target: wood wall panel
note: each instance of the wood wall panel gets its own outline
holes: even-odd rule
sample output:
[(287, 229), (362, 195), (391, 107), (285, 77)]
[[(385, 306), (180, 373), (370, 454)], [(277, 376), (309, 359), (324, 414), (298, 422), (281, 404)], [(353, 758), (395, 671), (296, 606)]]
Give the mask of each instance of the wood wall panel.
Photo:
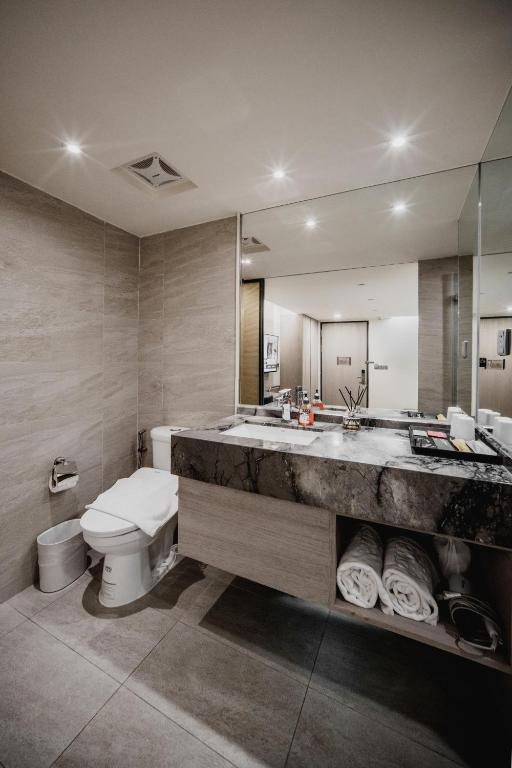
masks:
[(246, 404), (260, 404), (260, 378), (262, 374), (260, 370), (260, 359), (261, 293), (262, 287), (260, 282), (243, 282), (240, 288), (240, 402)]

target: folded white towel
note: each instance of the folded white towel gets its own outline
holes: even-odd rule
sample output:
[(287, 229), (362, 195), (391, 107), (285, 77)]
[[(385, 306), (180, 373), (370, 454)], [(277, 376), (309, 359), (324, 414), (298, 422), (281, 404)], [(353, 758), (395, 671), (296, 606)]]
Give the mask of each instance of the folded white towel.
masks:
[(370, 526), (362, 525), (352, 539), (340, 561), (337, 570), (337, 582), (342, 595), (347, 601), (363, 608), (371, 608), (375, 606), (379, 597), (386, 613), (393, 613), (390, 602), (381, 580), (381, 576), (383, 564), (383, 546), (379, 534)]
[(389, 540), (385, 553), (382, 580), (384, 587), (388, 594), (392, 608), (399, 615), (418, 621), (424, 621), (429, 624), (436, 625), (438, 620), (438, 607), (432, 593), (438, 579), (435, 567), (426, 553), (416, 542), (405, 537), (400, 537)]
[(86, 505), (87, 509), (91, 508), (130, 522), (134, 524), (149, 536), (154, 536), (163, 525), (178, 511), (178, 477), (165, 471), (148, 468), (141, 468), (128, 478), (123, 478), (119, 480), (108, 490), (100, 494), (92, 504)]

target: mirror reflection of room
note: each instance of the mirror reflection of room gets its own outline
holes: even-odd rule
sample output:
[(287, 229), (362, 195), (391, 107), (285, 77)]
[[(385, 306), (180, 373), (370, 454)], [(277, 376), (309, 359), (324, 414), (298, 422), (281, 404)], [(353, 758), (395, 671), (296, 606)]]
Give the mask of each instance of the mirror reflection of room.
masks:
[(474, 227), (477, 215), (477, 174), (474, 166), (249, 214), (242, 218), (242, 245), (240, 402), (250, 404), (269, 405), (299, 385), (313, 397), (316, 390), (324, 404), (343, 408), (347, 389), (355, 393), (366, 389), (360, 404), (362, 408), (418, 411), (435, 415), (456, 404), (471, 410), (472, 389), (471, 372), (472, 355)]
[(479, 360), (478, 373), (479, 409), (505, 417), (512, 417), (512, 365), (511, 360), (512, 314), (512, 158), (509, 157), (482, 164), (481, 181), (482, 221), (482, 253), (480, 270), (479, 321)]

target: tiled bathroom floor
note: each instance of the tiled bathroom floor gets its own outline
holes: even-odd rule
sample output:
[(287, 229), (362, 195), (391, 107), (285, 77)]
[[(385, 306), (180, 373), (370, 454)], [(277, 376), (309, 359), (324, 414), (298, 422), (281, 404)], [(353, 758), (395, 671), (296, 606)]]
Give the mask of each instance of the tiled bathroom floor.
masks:
[(497, 768), (508, 766), (510, 726), (503, 678), (495, 672), (397, 636), (359, 625), (304, 602), (184, 559), (151, 594), (124, 610), (106, 610), (97, 603), (98, 581), (88, 573), (59, 595), (45, 595), (31, 587), (0, 606), (0, 764), (5, 768), (207, 768), (285, 766), (289, 768), (454, 768), (458, 765)]

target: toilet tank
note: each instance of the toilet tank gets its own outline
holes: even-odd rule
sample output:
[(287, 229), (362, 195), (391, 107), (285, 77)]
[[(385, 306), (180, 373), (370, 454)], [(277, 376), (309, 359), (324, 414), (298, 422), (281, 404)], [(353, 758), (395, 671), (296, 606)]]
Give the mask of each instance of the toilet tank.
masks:
[(185, 427), (171, 426), (158, 426), (151, 429), (150, 435), (152, 440), (153, 458), (153, 468), (170, 471), (171, 467), (171, 436), (186, 429)]

